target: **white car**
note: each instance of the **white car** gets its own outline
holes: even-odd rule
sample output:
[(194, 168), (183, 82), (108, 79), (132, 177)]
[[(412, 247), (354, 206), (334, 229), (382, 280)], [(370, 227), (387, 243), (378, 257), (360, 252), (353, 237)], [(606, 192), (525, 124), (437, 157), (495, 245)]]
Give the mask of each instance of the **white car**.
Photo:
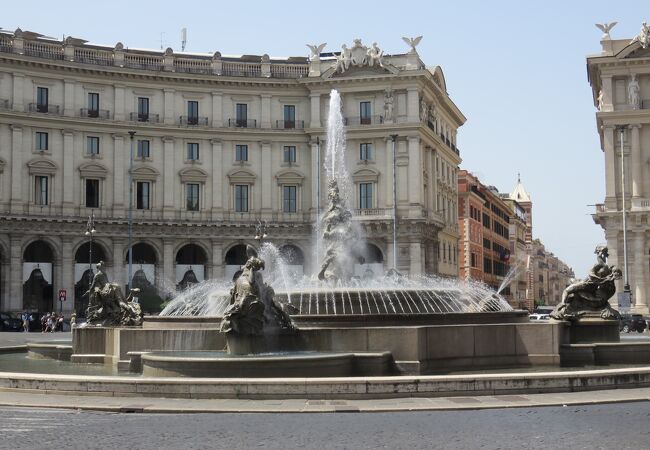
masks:
[(529, 315), (529, 320), (532, 321), (543, 321), (550, 320), (550, 315), (548, 314), (543, 314), (535, 313)]

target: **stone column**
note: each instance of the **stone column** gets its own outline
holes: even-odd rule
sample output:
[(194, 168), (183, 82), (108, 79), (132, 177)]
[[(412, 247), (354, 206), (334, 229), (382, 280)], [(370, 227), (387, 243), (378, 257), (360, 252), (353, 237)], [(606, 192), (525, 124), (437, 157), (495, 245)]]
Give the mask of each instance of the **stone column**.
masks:
[(417, 87), (412, 87), (407, 89), (407, 122), (411, 123), (416, 122), (420, 122), (419, 111), (419, 93)]
[(23, 309), (23, 282), (22, 278), (23, 274), (21, 240), (21, 236), (13, 234), (15, 235), (10, 235), (10, 256), (9, 254), (10, 261), (9, 265), (10, 269), (9, 277), (7, 281), (10, 285), (9, 290), (10, 295), (7, 304), (9, 305), (8, 309), (11, 311), (18, 311)]
[[(125, 248), (129, 242), (121, 238), (113, 238), (113, 281), (119, 285), (124, 290), (127, 283), (127, 264), (125, 261), (129, 254), (125, 254)], [(128, 296), (128, 291), (124, 293)]]
[(211, 139), (212, 149), (212, 216), (213, 220), (219, 220), (223, 218), (223, 188), (228, 183), (224, 183), (223, 164), (223, 142), (217, 139)]
[(75, 108), (75, 95), (76, 83), (74, 80), (70, 80), (66, 79), (64, 82), (64, 96), (63, 115), (69, 117), (73, 117), (77, 115)]
[(641, 124), (630, 124), (631, 132), (631, 155), (632, 177), (632, 194), (633, 198), (639, 198), (643, 196), (643, 174), (642, 169), (643, 167), (640, 142), (640, 134)]
[(174, 201), (174, 194), (177, 189), (177, 185), (175, 177), (174, 168), (175, 155), (174, 154), (174, 137), (165, 136), (163, 137), (164, 149), (164, 160), (163, 158), (164, 167), (163, 178), (161, 186), (164, 192), (163, 197), (163, 216), (167, 218), (173, 218), (175, 210)]
[(11, 169), (10, 173), (11, 179), (11, 186), (10, 207), (12, 213), (23, 213), (24, 201), (29, 202), (29, 188), (27, 195), (23, 196), (22, 188), (24, 180), (23, 165), (23, 155), (26, 151), (23, 147), (23, 130), (21, 126), (11, 125), (12, 133)]
[(422, 161), (421, 156), (420, 141), (419, 137), (408, 137), (408, 154), (409, 158), (408, 169), (408, 184), (409, 212), (409, 216), (414, 217), (421, 217), (421, 211), (423, 184), (422, 179)]
[(272, 128), (271, 119), (271, 94), (261, 94), (261, 128), (266, 129)]
[(169, 125), (173, 125), (175, 122), (175, 113), (174, 115), (175, 107), (175, 89), (164, 89), (164, 118), (163, 123)]
[(113, 212), (114, 216), (119, 217), (124, 214), (125, 204), (125, 188), (128, 192), (129, 186), (124, 184), (129, 182), (125, 178), (125, 160), (128, 165), (128, 162), (125, 158), (124, 143), (125, 145), (125, 135), (113, 134), (114, 155), (113, 158)]
[(223, 97), (221, 92), (212, 92), (212, 128), (219, 128), (224, 126), (223, 115)]
[(605, 158), (605, 180), (606, 188), (605, 203), (608, 208), (616, 208), (616, 156), (614, 144), (614, 126), (608, 125), (603, 126), (603, 143)]
[[(74, 286), (75, 282), (74, 277), (74, 265), (75, 263), (72, 249), (73, 247), (71, 238), (66, 236), (62, 238), (62, 244), (61, 267), (60, 271), (61, 275), (61, 281), (60, 288), (67, 290), (67, 298), (62, 307), (64, 312), (69, 316), (70, 312), (74, 309)], [(58, 299), (55, 291), (55, 300), (58, 304)]]
[(419, 242), (409, 243), (409, 255), (410, 259), (409, 272), (409, 276), (418, 275), (422, 274), (422, 252), (421, 245)]
[[(386, 136), (385, 141), (385, 168), (384, 175), (385, 185), (384, 204), (386, 208), (391, 208), (393, 205), (393, 149), (393, 145), (392, 138)], [(376, 206), (381, 207), (379, 204)], [(397, 147), (397, 142), (395, 144)], [(391, 262), (392, 265), (392, 259)]]
[(10, 277), (11, 273), (10, 256), (9, 254), (2, 254), (0, 258), (0, 310), (5, 311), (10, 311), (10, 301), (11, 297), (10, 292)]
[[(317, 215), (318, 197), (318, 175), (321, 168), (322, 163), (319, 162), (318, 153), (318, 145), (316, 141), (312, 140), (310, 144), (311, 146), (311, 198), (310, 211), (314, 212), (312, 220), (317, 220), (316, 213)], [(321, 151), (324, 147), (323, 141), (321, 142)], [(321, 153), (321, 161), (323, 156)], [(322, 208), (326, 205), (321, 205)]]
[(602, 76), (601, 79), (601, 87), (603, 95), (602, 100), (602, 107), (601, 112), (608, 112), (614, 110), (613, 105), (613, 85), (611, 76)]
[(74, 177), (74, 131), (67, 129), (61, 130), (63, 137), (63, 202), (62, 204), (64, 213), (71, 214), (75, 205), (74, 190), (74, 185), (73, 181)]
[(114, 88), (114, 112), (113, 116), (115, 121), (121, 121), (125, 120), (125, 86), (117, 84)]
[(261, 211), (263, 220), (271, 220), (273, 207), (272, 202), (272, 180), (273, 176), (271, 166), (272, 168), (272, 148), (270, 142), (261, 142), (261, 165), (262, 169), (261, 174)]
[(222, 255), (223, 248), (222, 247), (222, 243), (217, 241), (212, 241), (212, 279), (224, 279), (224, 263)]
[(320, 107), (321, 93), (310, 93), (311, 109), (311, 113), (310, 128), (320, 128), (321, 126), (320, 111)]
[(648, 269), (648, 250), (646, 244), (645, 231), (640, 231), (635, 233), (634, 238), (634, 245), (633, 288), (633, 299), (635, 312), (643, 314), (648, 314), (648, 306), (646, 296)]
[(163, 239), (163, 259), (162, 264), (163, 270), (162, 279), (170, 283), (176, 284), (175, 266), (175, 262), (174, 247), (175, 241), (172, 239)]
[(24, 74), (20, 73), (13, 73), (13, 88), (12, 109), (15, 111), (24, 112), (26, 108), (25, 109), (24, 92)]

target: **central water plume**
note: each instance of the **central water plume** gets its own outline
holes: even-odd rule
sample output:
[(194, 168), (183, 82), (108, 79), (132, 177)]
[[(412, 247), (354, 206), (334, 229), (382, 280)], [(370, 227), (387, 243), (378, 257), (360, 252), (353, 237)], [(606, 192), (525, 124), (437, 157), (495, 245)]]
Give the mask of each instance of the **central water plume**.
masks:
[(328, 184), (333, 181), (337, 182), (341, 196), (348, 204), (352, 196), (352, 188), (349, 174), (347, 170), (346, 155), (346, 142), (344, 122), (342, 112), (342, 107), (341, 96), (337, 90), (331, 90), (330, 95), (329, 108), (327, 122), (327, 143), (324, 163)]

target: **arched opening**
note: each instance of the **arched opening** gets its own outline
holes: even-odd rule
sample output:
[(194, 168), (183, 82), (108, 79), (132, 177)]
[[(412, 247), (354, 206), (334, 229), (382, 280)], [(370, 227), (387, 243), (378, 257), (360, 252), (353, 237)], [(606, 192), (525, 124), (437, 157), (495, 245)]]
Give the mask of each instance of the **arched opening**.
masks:
[[(155, 313), (160, 311), (163, 300), (159, 295), (156, 286), (155, 268), (157, 261), (156, 253), (154, 249), (150, 244), (142, 243), (138, 243), (132, 246), (133, 255), (132, 260), (133, 264), (132, 269), (131, 287), (141, 289), (137, 297), (144, 313)], [(125, 259), (128, 268), (128, 264), (129, 256), (127, 251)], [(125, 286), (125, 292), (127, 291)]]
[(278, 249), (286, 265), (286, 269), (289, 274), (294, 277), (301, 277), (304, 273), (304, 254), (301, 249), (296, 246), (292, 244), (287, 244)]
[(23, 254), (23, 309), (32, 312), (46, 312), (53, 310), (53, 269), (54, 255), (51, 246), (44, 241), (38, 240), (28, 245)]
[[(79, 247), (75, 254), (74, 279), (75, 280), (74, 293), (74, 309), (78, 317), (85, 317), (86, 310), (88, 306), (89, 296), (86, 294), (91, 283), (96, 269), (94, 265), (101, 261), (106, 261), (106, 255), (102, 246), (96, 242), (93, 243), (91, 248), (90, 242), (86, 242)], [(90, 253), (92, 248), (92, 264)]]
[(247, 260), (246, 250), (246, 246), (243, 244), (238, 244), (229, 249), (225, 256), (225, 275), (226, 279), (231, 279), (234, 275)]
[(207, 255), (203, 248), (195, 244), (187, 244), (178, 250), (176, 257), (176, 284), (177, 289), (181, 290), (185, 289), (193, 284), (197, 284), (205, 279), (205, 265), (207, 262)]
[(373, 244), (367, 242), (361, 246), (359, 252), (363, 262), (355, 264), (355, 275), (364, 279), (371, 279), (383, 276), (384, 272), (384, 258), (381, 249)]

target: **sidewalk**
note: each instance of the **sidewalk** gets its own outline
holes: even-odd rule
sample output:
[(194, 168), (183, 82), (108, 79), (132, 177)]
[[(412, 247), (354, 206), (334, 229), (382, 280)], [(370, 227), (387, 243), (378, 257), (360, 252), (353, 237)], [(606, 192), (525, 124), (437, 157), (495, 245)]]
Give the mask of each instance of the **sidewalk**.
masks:
[(463, 397), (450, 397), (428, 398), (409, 397), (393, 399), (345, 400), (307, 400), (299, 399), (277, 400), (248, 400), (226, 399), (205, 400), (195, 399), (173, 399), (142, 397), (110, 397), (63, 395), (36, 393), (0, 391), (0, 406), (43, 408), (56, 408), (118, 412), (163, 413), (315, 413), (338, 412), (377, 412), (467, 410), (498, 408), (525, 408), (545, 406), (563, 406), (642, 401), (650, 401), (650, 388), (639, 388), (567, 393)]
[(31, 332), (0, 332), (0, 347), (9, 346), (23, 345), (29, 342), (36, 342), (69, 341), (71, 344), (72, 338), (72, 333), (68, 331), (69, 332), (55, 332), (51, 333)]

